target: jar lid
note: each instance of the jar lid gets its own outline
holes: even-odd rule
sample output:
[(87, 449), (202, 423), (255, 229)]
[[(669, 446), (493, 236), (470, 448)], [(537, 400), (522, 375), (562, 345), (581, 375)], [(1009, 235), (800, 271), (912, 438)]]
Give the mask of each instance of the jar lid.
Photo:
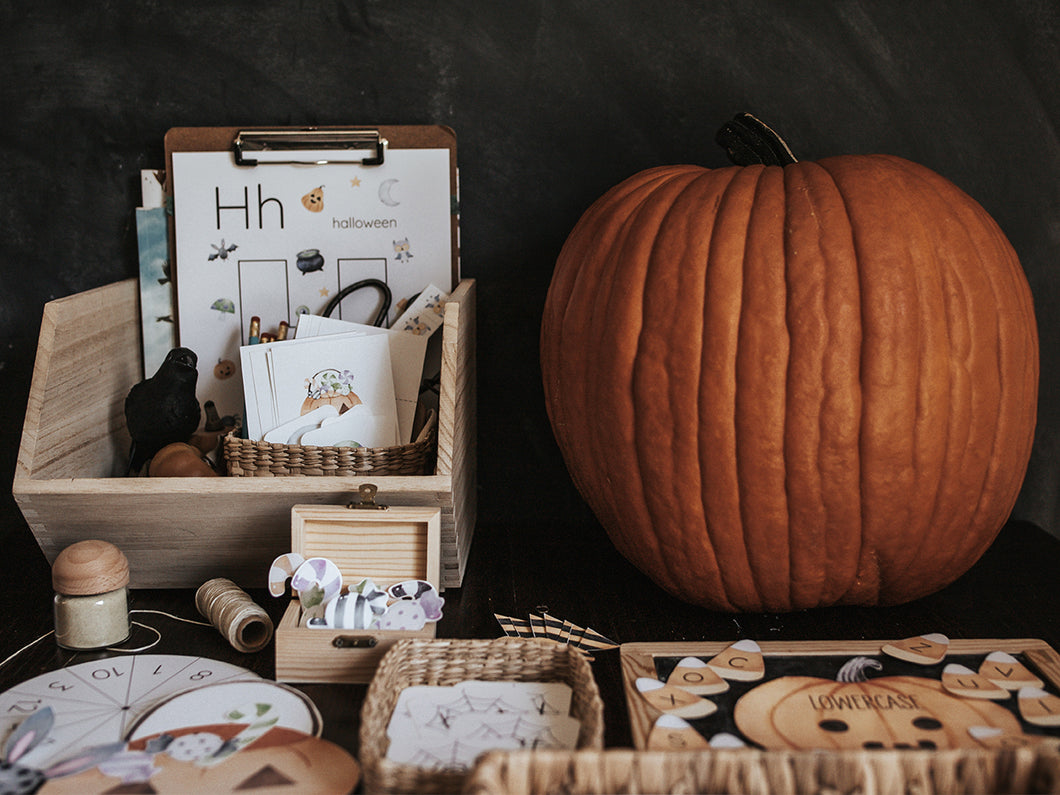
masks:
[(127, 560), (121, 550), (108, 542), (97, 540), (85, 540), (74, 544), (61, 551), (52, 565), (52, 578), (55, 591), (65, 595), (89, 595), (105, 593), (127, 586), (129, 581), (129, 570)]

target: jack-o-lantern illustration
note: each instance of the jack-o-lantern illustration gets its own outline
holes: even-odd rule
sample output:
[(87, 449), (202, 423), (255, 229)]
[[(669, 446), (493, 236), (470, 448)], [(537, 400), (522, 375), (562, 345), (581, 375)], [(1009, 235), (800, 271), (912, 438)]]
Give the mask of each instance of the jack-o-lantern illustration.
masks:
[(312, 212), (319, 212), (323, 210), (323, 186), (318, 186), (302, 197), (301, 202), (306, 209)]
[(236, 368), (235, 363), (229, 359), (219, 359), (213, 370), (215, 378), (219, 380), (226, 380), (235, 374)]
[[(189, 753), (151, 752), (151, 737), (131, 743), (123, 754), (126, 762), (116, 759), (70, 777), (50, 779), (40, 792), (49, 795), (65, 793), (120, 792), (184, 793), (188, 792), (293, 795), (309, 792), (336, 795), (352, 791), (360, 776), (360, 767), (349, 753), (331, 742), (287, 728), (274, 727), (246, 747), (217, 763), (202, 764)], [(244, 727), (233, 723), (190, 728), (172, 732), (173, 744), (214, 736), (220, 741), (228, 740)]]
[(968, 730), (973, 727), (991, 727), (1011, 736), (1023, 734), (1018, 717), (1002, 706), (985, 700), (954, 697), (946, 692), (939, 681), (917, 676), (882, 676), (866, 680), (862, 671), (866, 664), (876, 668), (875, 661), (867, 660), (860, 665), (856, 663), (840, 681), (808, 676), (784, 676), (755, 687), (739, 699), (734, 710), (737, 727), (749, 739), (770, 750), (897, 748), (945, 749), (983, 747)]
[(333, 369), (326, 369), (317, 373), (311, 378), (306, 379), (305, 384), (307, 396), (303, 402), (300, 414), (304, 415), (324, 405), (332, 405), (337, 408), (340, 415), (351, 408), (362, 403), (358, 395), (352, 391), (353, 375), (347, 370), (340, 371)]

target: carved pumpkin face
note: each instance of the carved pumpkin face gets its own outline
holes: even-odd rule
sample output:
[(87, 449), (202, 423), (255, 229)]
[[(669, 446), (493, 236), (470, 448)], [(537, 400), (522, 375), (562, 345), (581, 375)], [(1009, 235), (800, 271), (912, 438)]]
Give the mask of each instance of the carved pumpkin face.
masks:
[(1022, 735), (1021, 725), (1013, 713), (993, 702), (954, 697), (946, 692), (939, 681), (913, 676), (882, 677), (860, 682), (840, 682), (814, 677), (790, 676), (776, 679), (755, 688), (740, 698), (735, 709), (735, 720), (740, 731), (749, 739), (770, 750), (893, 748), (941, 749), (982, 747), (968, 731), (971, 727), (991, 727), (1012, 735)]

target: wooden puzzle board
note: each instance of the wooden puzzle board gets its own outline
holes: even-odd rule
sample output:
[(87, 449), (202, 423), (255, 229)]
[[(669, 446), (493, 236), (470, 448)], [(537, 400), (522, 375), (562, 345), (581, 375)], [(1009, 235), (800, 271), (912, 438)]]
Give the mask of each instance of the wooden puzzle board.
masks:
[[(923, 677), (939, 682), (945, 665), (955, 663), (976, 671), (987, 654), (1004, 651), (1041, 678), (1045, 691), (1055, 698), (1060, 691), (1060, 655), (1043, 641), (1028, 639), (952, 639), (944, 660), (934, 665), (913, 664), (882, 653), (882, 646), (890, 641), (819, 641), (759, 643), (765, 667), (764, 677), (757, 681), (728, 681), (729, 687), (725, 692), (705, 696), (717, 705), (717, 711), (702, 717), (685, 719), (706, 742), (717, 735), (733, 735), (752, 747), (765, 747), (745, 736), (736, 725), (735, 708), (739, 699), (754, 688), (783, 677), (818, 677), (829, 682), (837, 694), (835, 678), (840, 668), (852, 658), (865, 657), (880, 664), (867, 672), (869, 681), (886, 677)], [(681, 660), (692, 657), (706, 662), (730, 647), (732, 642), (647, 642), (622, 644), (620, 652), (624, 689), (635, 748), (649, 748), (648, 737), (663, 712), (647, 701), (636, 685), (638, 678), (646, 677), (665, 682)], [(1024, 733), (1034, 740), (1060, 741), (1060, 727), (1031, 725), (1020, 717), (1014, 692), (1007, 700), (988, 702), (1008, 709)], [(807, 748), (829, 748), (827, 740), (822, 745), (810, 744)], [(979, 698), (966, 701), (983, 703)]]

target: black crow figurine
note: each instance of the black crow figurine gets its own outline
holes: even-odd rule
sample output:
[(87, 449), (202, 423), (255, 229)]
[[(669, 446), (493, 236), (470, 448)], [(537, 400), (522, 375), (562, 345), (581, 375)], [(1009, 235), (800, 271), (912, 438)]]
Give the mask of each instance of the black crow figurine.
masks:
[(128, 473), (135, 473), (165, 445), (175, 442), (186, 442), (198, 427), (201, 411), (195, 394), (197, 378), (197, 355), (188, 348), (173, 348), (153, 376), (133, 386), (126, 398), (124, 408), (127, 427), (132, 440)]

